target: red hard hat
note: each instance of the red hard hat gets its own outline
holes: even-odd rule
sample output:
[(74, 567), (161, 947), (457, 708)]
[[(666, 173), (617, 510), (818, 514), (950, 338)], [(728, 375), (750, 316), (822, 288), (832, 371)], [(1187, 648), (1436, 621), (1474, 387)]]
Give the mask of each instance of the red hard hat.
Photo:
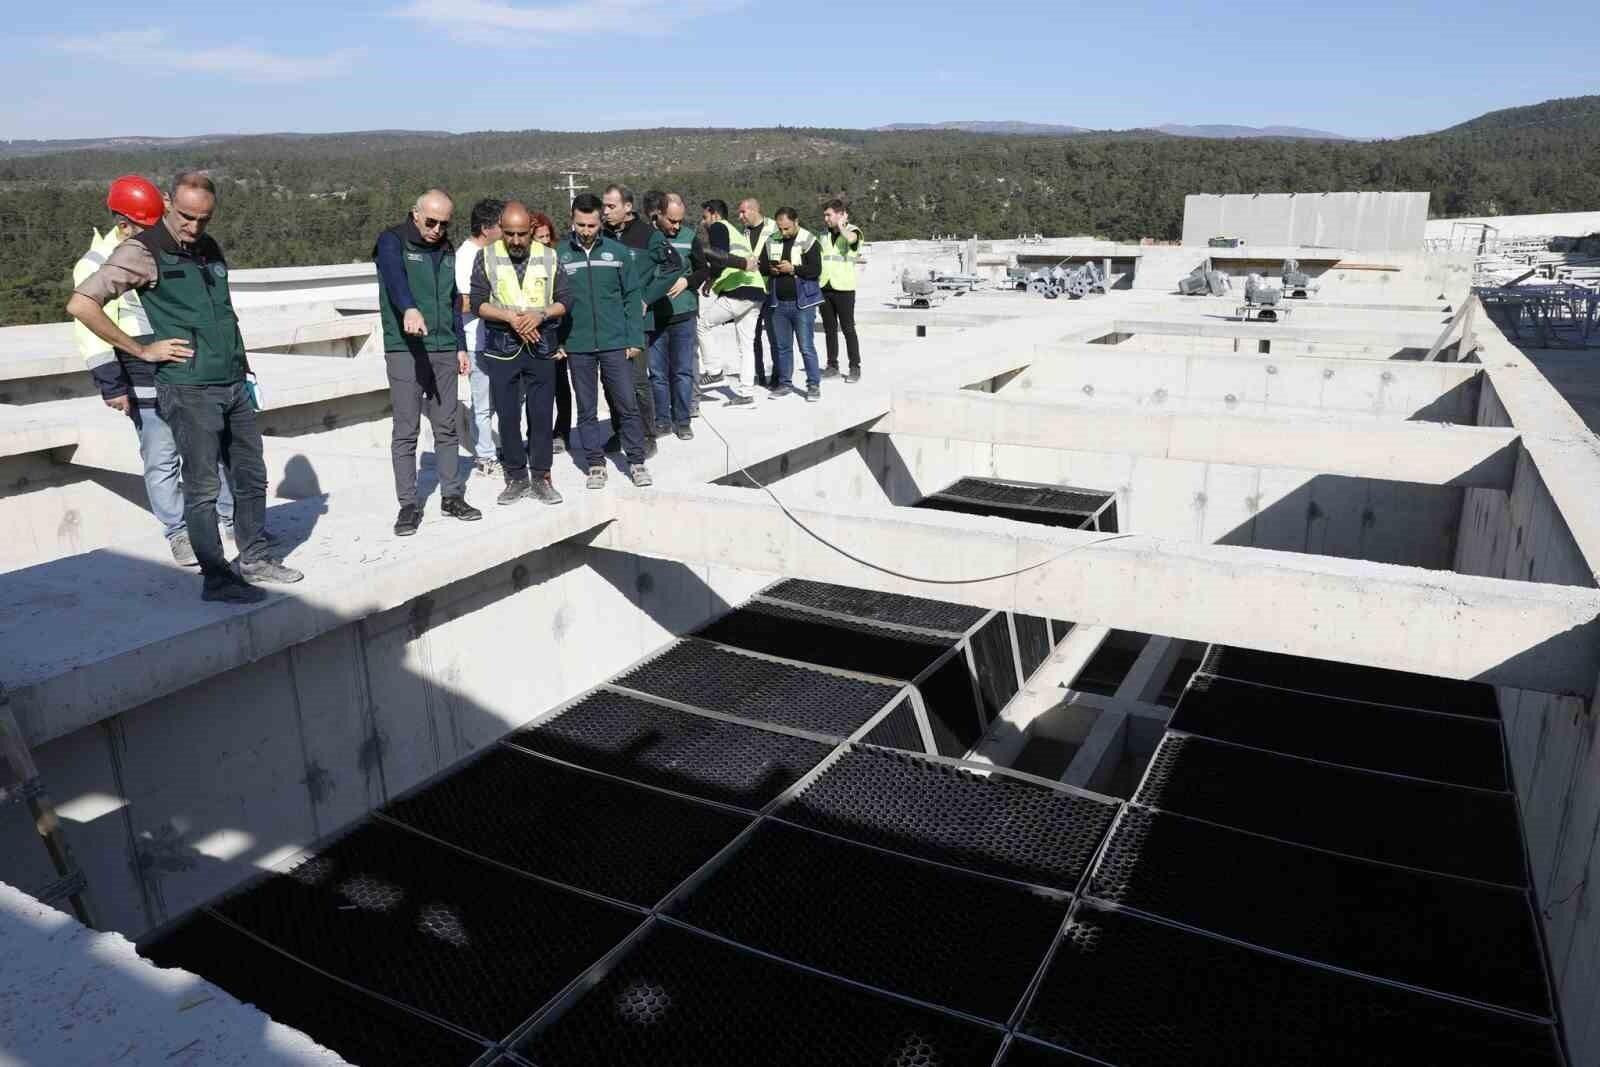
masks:
[(137, 175), (124, 175), (114, 180), (109, 187), (106, 204), (113, 213), (124, 216), (144, 227), (154, 226), (161, 218), (164, 210), (163, 198), (156, 186), (146, 179)]

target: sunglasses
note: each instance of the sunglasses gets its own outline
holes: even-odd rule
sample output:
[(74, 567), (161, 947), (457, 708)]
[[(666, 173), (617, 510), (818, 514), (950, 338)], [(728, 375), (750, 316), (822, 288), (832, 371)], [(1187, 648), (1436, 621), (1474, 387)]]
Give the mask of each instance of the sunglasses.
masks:
[(422, 221), (422, 227), (426, 229), (440, 229), (447, 228), (450, 224), (450, 219), (444, 219), (442, 220), (429, 217), (425, 217)]

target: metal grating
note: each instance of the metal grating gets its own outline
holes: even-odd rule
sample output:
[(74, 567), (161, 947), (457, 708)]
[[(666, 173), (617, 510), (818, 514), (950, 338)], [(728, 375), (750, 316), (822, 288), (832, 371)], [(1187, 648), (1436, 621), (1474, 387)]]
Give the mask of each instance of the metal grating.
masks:
[(683, 921), (762, 951), (887, 990), (1005, 1024), (1032, 980), (1065, 916), (1069, 899), (889, 854), (767, 820), (723, 867), (674, 910)]
[(1215, 645), (1209, 648), (1200, 669), (1201, 673), (1372, 702), (1495, 719), (1500, 718), (1493, 687), (1480, 683), (1446, 679), (1406, 672), (1326, 661), (1291, 655)]
[(217, 911), (260, 938), (328, 972), (449, 1021), (480, 1036), (498, 1041), (639, 924), (638, 915), (498, 869), (388, 824), (366, 823), (286, 874), (277, 874), (214, 905)]
[(958, 640), (955, 636), (937, 637), (904, 630), (894, 630), (864, 622), (846, 622), (779, 604), (756, 601), (732, 611), (699, 631), (697, 636), (731, 646), (845, 670), (912, 680)]
[(937, 494), (1006, 506), (1039, 508), (1087, 516), (1095, 513), (1114, 495), (1106, 492), (1072, 487), (1019, 483), (987, 478), (963, 477)]
[(1016, 695), (1019, 687), (1009, 624), (1005, 612), (998, 612), (972, 636), (971, 644), (984, 714), (984, 722), (992, 721), (1006, 704)]
[[(299, 1029), (357, 1067), (386, 1067), (407, 1062), (466, 1067), (485, 1051), (485, 1045), (327, 977), (255, 941), (208, 914), (199, 912), (138, 950), (159, 967), (179, 967), (202, 976), (244, 1002), (251, 1003), (280, 1023)], [(169, 1061), (185, 1050), (180, 1049), (168, 1055)]]
[(507, 739), (514, 745), (640, 782), (753, 810), (759, 809), (821, 762), (833, 748), (825, 744), (700, 716), (607, 690), (599, 690), (539, 726), (518, 730)]
[(1041, 617), (1017, 613), (1012, 616), (1017, 638), (1019, 655), (1024, 679), (1030, 678), (1048, 658), (1051, 650), (1051, 642), (1046, 621)]
[(924, 741), (909, 697), (903, 697), (892, 711), (861, 739), (866, 743), (921, 753), (925, 751)]
[(1552, 1067), (1560, 1063), (1554, 1031), (1550, 1026), (1322, 969), (1121, 913), (1080, 906), (1021, 1024), (1028, 1034), (1123, 1067), (1163, 1067), (1174, 1064), (1352, 1064), (1413, 1067), (1417, 1064)]
[(749, 822), (747, 817), (578, 770), (509, 748), (496, 746), (472, 764), (419, 793), (389, 805), (388, 815), (435, 837), (521, 870), (646, 907), (654, 904), (729, 841)]
[(1115, 816), (1118, 804), (997, 774), (986, 776), (909, 755), (854, 746), (778, 813), (784, 819), (880, 847), (981, 872), (1069, 891), (1075, 888)]
[(973, 694), (972, 679), (964, 653), (958, 652), (916, 686), (922, 696), (937, 754), (953, 757), (965, 756), (981, 735), (982, 728)]
[(1241, 748), (1199, 738), (1167, 734), (1157, 750), (1135, 800), (1144, 804), (1290, 841), (1390, 863), (1519, 886), (1526, 882), (1519, 825), (1512, 796), (1360, 771)]
[(1217, 677), (1198, 676), (1185, 692), (1169, 725), (1172, 729), (1315, 759), (1487, 789), (1506, 789), (1505, 765), (1499, 725), (1491, 721), (1352, 701), (1342, 698), (1295, 692)]
[(761, 957), (668, 924), (658, 924), (593, 989), (546, 1028), (533, 1033), (518, 1050), (541, 1067), (746, 1067), (810, 1067), (855, 1064), (889, 1067), (960, 1067), (991, 1063), (1000, 1046), (1002, 1032), (865, 991)]
[(1364, 862), (1133, 807), (1126, 810), (1094, 870), (1088, 891), (1096, 897), (1295, 956), (1536, 1015), (1549, 1016), (1551, 1007), (1543, 975), (1540, 940), (1526, 896), (1522, 891)]
[(975, 500), (960, 496), (941, 493), (920, 499), (912, 507), (988, 517), (996, 517), (1020, 522), (1072, 529), (1083, 529), (1092, 526), (1094, 516), (1089, 513), (1006, 505), (999, 503)]
[(858, 589), (801, 579), (788, 579), (763, 592), (761, 596), (807, 607), (830, 611), (876, 622), (919, 627), (957, 634), (964, 633), (979, 621), (986, 612), (981, 608), (897, 594)]
[(849, 736), (897, 695), (898, 686), (866, 681), (726, 650), (702, 641), (684, 639), (615, 680), (615, 684), (712, 711), (840, 737)]

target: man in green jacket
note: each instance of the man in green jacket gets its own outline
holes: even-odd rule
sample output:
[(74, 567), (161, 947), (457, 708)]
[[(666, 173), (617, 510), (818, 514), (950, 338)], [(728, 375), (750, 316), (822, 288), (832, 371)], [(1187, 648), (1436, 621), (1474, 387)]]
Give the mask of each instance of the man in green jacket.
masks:
[[(228, 267), (218, 243), (205, 232), (216, 207), (216, 186), (204, 172), (184, 169), (173, 179), (162, 220), (119, 245), (96, 272), (77, 285), (66, 311), (115, 350), (156, 365), (156, 407), (171, 427), (180, 455), (185, 525), (203, 576), (202, 599), (238, 603), (260, 601), (266, 596), (250, 582), (298, 582), (304, 575), (270, 557), (264, 526), (267, 475), (244, 345), (230, 296)], [(227, 469), (233, 482), (235, 539), (240, 552), (236, 569), (225, 557), (217, 522), (216, 504), (220, 489), (219, 463)], [(137, 339), (127, 335), (104, 311), (105, 304), (137, 289), (151, 332)]]
[(657, 437), (673, 431), (679, 439), (692, 440), (691, 416), (695, 383), (696, 323), (699, 298), (689, 282), (696, 229), (685, 223), (686, 203), (678, 193), (665, 193), (662, 209), (653, 216), (654, 228), (646, 254), (651, 275), (644, 286), (646, 333)]
[(571, 233), (556, 247), (557, 263), (555, 301), (567, 310), (560, 330), (561, 346), (566, 353), (578, 412), (577, 432), (588, 470), (588, 489), (604, 488), (607, 478), (604, 454), (605, 437), (597, 418), (599, 388), (603, 386), (613, 426), (620, 435), (634, 485), (644, 487), (653, 483), (645, 464), (644, 440), (628, 360), (642, 358), (644, 342), (641, 288), (629, 248), (601, 235), (601, 201), (587, 192), (574, 198), (571, 211)]

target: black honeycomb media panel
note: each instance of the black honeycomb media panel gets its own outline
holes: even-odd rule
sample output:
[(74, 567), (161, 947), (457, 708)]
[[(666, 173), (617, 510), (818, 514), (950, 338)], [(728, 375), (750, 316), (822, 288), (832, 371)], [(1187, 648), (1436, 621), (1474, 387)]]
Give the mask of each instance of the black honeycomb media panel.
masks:
[(1115, 816), (1118, 804), (997, 774), (986, 776), (905, 754), (854, 746), (777, 813), (785, 820), (899, 852), (997, 876), (1068, 891), (1074, 890)]
[(984, 478), (967, 477), (916, 503), (916, 507), (1006, 518), (1017, 521), (1076, 529), (1098, 529), (1104, 532), (1116, 532), (1114, 494), (1096, 490), (1013, 482)]
[(749, 822), (747, 817), (578, 770), (499, 745), (463, 769), (420, 792), (389, 805), (385, 812), (395, 819), (442, 840), (517, 869), (642, 906), (652, 906), (729, 841)]
[(280, 1023), (298, 1029), (357, 1067), (384, 1067), (404, 1063), (467, 1067), (482, 1054), (486, 1046), (426, 1019), (344, 985), (265, 946), (206, 913), (198, 912), (140, 949), (140, 953), (159, 967), (178, 967), (202, 976), (243, 1002), (254, 1005)]
[(788, 579), (763, 592), (762, 596), (806, 607), (838, 613), (869, 621), (929, 629), (962, 635), (980, 620), (985, 613), (981, 608), (905, 595), (865, 590), (802, 579)]
[(864, 622), (846, 622), (778, 604), (755, 601), (730, 612), (697, 632), (697, 636), (738, 648), (790, 658), (829, 667), (906, 680), (914, 679), (958, 639), (953, 636), (939, 637), (902, 630), (894, 630)]
[(684, 639), (672, 645), (666, 651), (615, 679), (615, 684), (715, 712), (840, 737), (848, 737), (897, 695), (899, 686), (867, 681), (723, 649), (703, 641)]
[(1072, 682), (1072, 689), (1104, 696), (1113, 696), (1134, 666), (1145, 644), (1145, 636), (1122, 631), (1112, 631)]
[(756, 829), (727, 862), (674, 909), (677, 918), (756, 949), (886, 990), (1005, 1024), (1018, 1004), (1064, 920), (1069, 899), (881, 852), (769, 820)]
[(516, 746), (643, 783), (752, 810), (760, 809), (819, 763), (833, 750), (826, 744), (697, 715), (602, 688), (537, 726), (519, 729), (506, 740)]
[(519, 1053), (540, 1067), (712, 1067), (811, 1067), (861, 1064), (876, 1067), (968, 1067), (991, 1064), (999, 1048), (1003, 1032), (865, 991), (767, 959), (668, 924), (658, 924), (581, 1000), (519, 1045)]
[(1030, 678), (1043, 664), (1051, 652), (1051, 641), (1046, 620), (1037, 616), (1017, 613), (1012, 616), (1017, 637), (1018, 649), (1024, 678)]
[(925, 751), (924, 741), (909, 697), (903, 697), (893, 710), (860, 740), (866, 743), (921, 753)]
[(1216, 645), (1210, 646), (1200, 669), (1201, 673), (1353, 699), (1499, 720), (1500, 716), (1493, 688), (1481, 683), (1439, 678), (1408, 672), (1333, 662), (1292, 655)]
[(922, 696), (937, 754), (957, 758), (964, 756), (982, 735), (982, 725), (973, 693), (973, 679), (964, 651), (958, 651), (918, 684), (917, 688)]
[(313, 965), (492, 1040), (502, 1039), (554, 994), (623, 939), (641, 920), (639, 915), (510, 873), (384, 823), (364, 823), (290, 872), (272, 876), (215, 904), (215, 910), (256, 936)]
[(1334, 766), (1168, 733), (1156, 751), (1135, 800), (1142, 804), (1290, 841), (1375, 860), (1518, 886), (1527, 884), (1520, 829), (1512, 796)]
[(1079, 906), (1020, 1027), (1032, 1036), (1123, 1067), (1168, 1067), (1191, 1064), (1253, 1064), (1470, 1065), (1474, 1067), (1555, 1067), (1561, 1063), (1552, 1026), (1319, 968), (1126, 914)]
[(1091, 1065), (1101, 1067), (1100, 1061), (1091, 1060), (1052, 1046), (1046, 1045), (1019, 1035), (1015, 1036), (999, 1063), (998, 1067), (1076, 1067), (1080, 1065)]
[(1124, 812), (1091, 877), (1088, 890), (1094, 897), (1295, 956), (1539, 1016), (1551, 1015), (1538, 931), (1525, 892), (1364, 862), (1213, 826), (1177, 816), (1130, 807)]
[(998, 612), (973, 635), (971, 642), (983, 706), (984, 722), (991, 722), (1020, 689), (1014, 660), (1010, 628), (1005, 612)]
[(1506, 789), (1505, 761), (1499, 725), (1491, 720), (1447, 715), (1292, 691), (1212, 676), (1198, 676), (1180, 698), (1169, 728), (1308, 758), (1480, 788)]

